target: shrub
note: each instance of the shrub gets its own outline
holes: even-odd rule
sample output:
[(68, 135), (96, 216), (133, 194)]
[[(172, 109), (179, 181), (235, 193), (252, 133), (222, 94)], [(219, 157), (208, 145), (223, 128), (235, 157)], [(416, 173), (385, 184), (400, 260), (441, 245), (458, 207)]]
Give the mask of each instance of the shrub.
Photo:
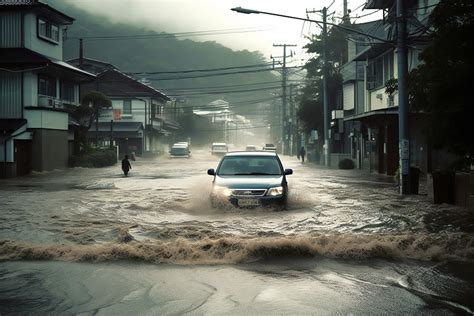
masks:
[(354, 162), (350, 159), (343, 159), (339, 161), (338, 165), (339, 169), (354, 169)]
[(81, 156), (77, 157), (73, 157), (72, 161), (72, 165), (77, 167), (94, 168), (109, 166), (116, 164), (117, 160), (116, 151), (112, 149), (100, 149), (93, 151)]

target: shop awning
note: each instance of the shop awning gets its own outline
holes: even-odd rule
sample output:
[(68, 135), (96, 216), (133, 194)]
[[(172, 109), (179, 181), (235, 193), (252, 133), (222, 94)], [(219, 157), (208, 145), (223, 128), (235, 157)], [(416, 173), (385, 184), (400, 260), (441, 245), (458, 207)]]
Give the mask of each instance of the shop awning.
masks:
[(366, 123), (371, 123), (384, 121), (391, 120), (398, 120), (398, 107), (394, 107), (392, 108), (388, 108), (376, 110), (371, 111), (344, 117), (344, 121), (362, 121)]
[(112, 133), (112, 138), (142, 138), (144, 133), (144, 128), (142, 122), (113, 122), (111, 125), (111, 122), (99, 122), (98, 131), (94, 122), (88, 132), (88, 137), (91, 138), (98, 136), (99, 137), (110, 137)]

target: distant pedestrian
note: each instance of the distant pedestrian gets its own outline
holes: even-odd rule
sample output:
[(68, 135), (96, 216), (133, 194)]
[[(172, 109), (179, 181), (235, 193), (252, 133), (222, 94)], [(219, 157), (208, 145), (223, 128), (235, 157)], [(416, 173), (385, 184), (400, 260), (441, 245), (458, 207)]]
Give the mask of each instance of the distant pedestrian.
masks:
[(125, 175), (126, 176), (127, 176), (130, 169), (132, 169), (131, 165), (128, 159), (128, 155), (125, 155), (123, 160), (122, 161), (122, 169)]
[(304, 146), (303, 145), (299, 151), (299, 155), (301, 158), (303, 164), (304, 162), (304, 161), (306, 153)]

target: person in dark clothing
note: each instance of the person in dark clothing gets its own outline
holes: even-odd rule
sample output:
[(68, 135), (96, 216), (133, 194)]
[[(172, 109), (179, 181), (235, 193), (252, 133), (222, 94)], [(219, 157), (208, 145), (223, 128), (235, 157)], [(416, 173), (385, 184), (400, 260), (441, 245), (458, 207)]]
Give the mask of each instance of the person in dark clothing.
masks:
[(303, 164), (304, 162), (306, 152), (304, 146), (302, 146), (299, 152), (299, 155), (301, 158)]
[(131, 165), (128, 159), (128, 155), (125, 155), (123, 160), (122, 161), (122, 169), (125, 175), (126, 176), (127, 176), (130, 169), (132, 169)]

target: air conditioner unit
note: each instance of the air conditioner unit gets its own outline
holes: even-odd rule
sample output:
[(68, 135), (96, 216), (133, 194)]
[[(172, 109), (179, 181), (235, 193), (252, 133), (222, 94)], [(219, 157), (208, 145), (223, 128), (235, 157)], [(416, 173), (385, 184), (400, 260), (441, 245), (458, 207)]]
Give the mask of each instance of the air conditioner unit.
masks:
[(375, 82), (373, 81), (368, 81), (366, 86), (367, 90), (371, 90), (375, 89)]
[(54, 99), (51, 98), (46, 96), (39, 96), (38, 99), (38, 106), (43, 107), (53, 107), (54, 105)]
[(63, 103), (59, 100), (54, 100), (54, 108), (63, 108)]

